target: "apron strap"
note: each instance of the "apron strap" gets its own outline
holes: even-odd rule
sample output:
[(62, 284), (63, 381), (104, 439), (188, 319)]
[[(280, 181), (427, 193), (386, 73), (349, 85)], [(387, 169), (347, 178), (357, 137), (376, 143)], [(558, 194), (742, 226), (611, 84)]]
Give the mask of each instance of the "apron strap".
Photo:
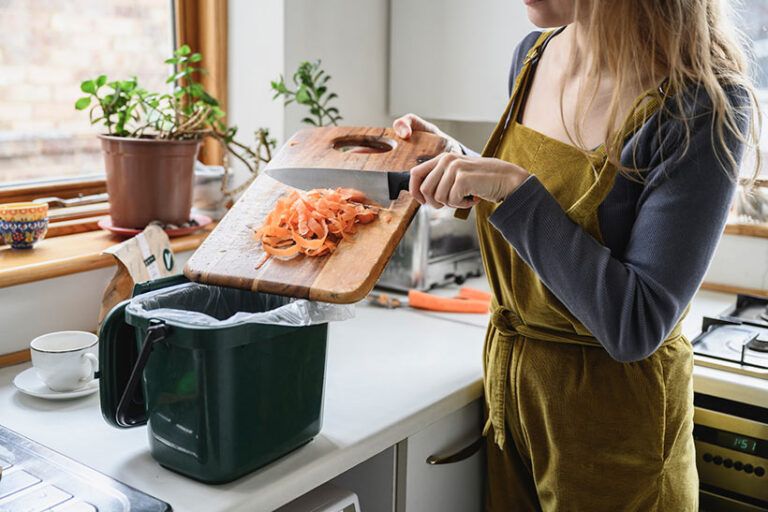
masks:
[[(520, 109), (520, 104), (523, 102), (518, 100), (524, 87), (527, 91), (529, 84), (532, 66), (537, 62), (542, 50), (546, 45), (549, 39), (565, 28), (563, 26), (559, 29), (546, 31), (542, 32), (535, 43), (528, 51), (520, 71), (515, 79), (513, 89), (506, 107), (499, 121), (492, 132), (481, 153), (483, 157), (491, 157), (494, 155), (511, 119), (515, 118)], [(454, 217), (459, 219), (466, 220), (469, 216), (471, 208), (464, 208), (455, 210)]]
[[(589, 215), (594, 213), (613, 187), (616, 175), (615, 170), (608, 160), (605, 144), (602, 144), (590, 157), (594, 166), (599, 168), (596, 172), (596, 179), (584, 195), (575, 202), (566, 212), (573, 221), (580, 223)], [(614, 141), (621, 140), (626, 140), (640, 128), (660, 107), (662, 103), (660, 92), (661, 88), (646, 91), (635, 99), (629, 113), (625, 118), (615, 136)]]
[(528, 51), (523, 63), (522, 67), (515, 80), (513, 90), (505, 110), (500, 121), (496, 126), (484, 148), (481, 155), (486, 157), (493, 156), (496, 152), (503, 135), (512, 119), (516, 119), (522, 108), (523, 103), (531, 84), (532, 73), (544, 49), (552, 37), (562, 31), (566, 27), (542, 32), (538, 39)]

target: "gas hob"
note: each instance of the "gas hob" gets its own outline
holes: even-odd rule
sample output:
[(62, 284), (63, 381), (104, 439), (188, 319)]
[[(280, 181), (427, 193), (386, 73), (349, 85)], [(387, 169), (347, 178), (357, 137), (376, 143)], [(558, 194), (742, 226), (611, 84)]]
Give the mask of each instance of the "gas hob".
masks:
[(768, 380), (768, 298), (739, 294), (735, 305), (716, 317), (704, 317), (701, 334), (692, 341), (696, 364)]

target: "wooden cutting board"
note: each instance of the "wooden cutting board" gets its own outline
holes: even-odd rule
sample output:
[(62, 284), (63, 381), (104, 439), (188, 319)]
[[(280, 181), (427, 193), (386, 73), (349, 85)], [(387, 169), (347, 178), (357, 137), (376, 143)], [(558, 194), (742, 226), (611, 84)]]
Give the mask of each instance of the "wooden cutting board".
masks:
[[(288, 261), (272, 258), (257, 270), (254, 266), (266, 256), (261, 243), (255, 239), (252, 227), (260, 227), (278, 199), (293, 189), (261, 173), (184, 266), (184, 274), (192, 280), (207, 284), (232, 287), (335, 303), (352, 303), (363, 299), (372, 289), (420, 205), (406, 191), (388, 208), (392, 218), (388, 224), (380, 218), (369, 224), (360, 225), (353, 243), (341, 242), (333, 254), (314, 258), (301, 255)], [(331, 167), (379, 171), (404, 171), (446, 150), (445, 139), (434, 135), (417, 132), (407, 141), (396, 137), (392, 130), (384, 128), (342, 127), (324, 127), (298, 131), (277, 153), (267, 167)], [(358, 145), (373, 148), (393, 148), (381, 153), (363, 153), (339, 149)]]

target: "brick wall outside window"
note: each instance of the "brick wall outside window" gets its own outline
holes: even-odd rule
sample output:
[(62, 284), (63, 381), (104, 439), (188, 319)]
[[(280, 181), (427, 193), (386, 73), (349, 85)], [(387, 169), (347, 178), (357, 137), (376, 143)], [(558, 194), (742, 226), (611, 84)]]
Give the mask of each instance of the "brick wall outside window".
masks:
[(165, 92), (168, 86), (163, 84), (171, 69), (163, 62), (171, 53), (171, 14), (169, 0), (0, 0), (0, 184), (15, 181), (103, 172), (103, 161), (95, 134), (103, 131), (100, 127), (90, 126), (87, 112), (74, 111), (74, 103), (82, 94), (79, 87), (82, 80), (105, 74), (111, 79), (123, 79), (135, 74), (146, 90)]

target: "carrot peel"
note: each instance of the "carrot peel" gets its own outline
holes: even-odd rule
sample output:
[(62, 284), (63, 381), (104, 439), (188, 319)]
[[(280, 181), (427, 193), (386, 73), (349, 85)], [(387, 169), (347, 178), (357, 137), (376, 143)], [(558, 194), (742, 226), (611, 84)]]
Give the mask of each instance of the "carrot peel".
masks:
[(311, 257), (317, 257), (334, 252), (342, 240), (353, 241), (352, 234), (356, 233), (358, 224), (366, 224), (372, 222), (378, 217), (381, 207), (367, 200), (364, 194), (354, 189), (316, 189), (304, 192), (295, 190), (278, 200), (276, 206), (268, 215), (263, 226), (254, 230), (256, 239), (260, 240), (267, 255), (255, 268), (261, 267), (272, 256), (284, 259), (290, 259), (301, 254)]

